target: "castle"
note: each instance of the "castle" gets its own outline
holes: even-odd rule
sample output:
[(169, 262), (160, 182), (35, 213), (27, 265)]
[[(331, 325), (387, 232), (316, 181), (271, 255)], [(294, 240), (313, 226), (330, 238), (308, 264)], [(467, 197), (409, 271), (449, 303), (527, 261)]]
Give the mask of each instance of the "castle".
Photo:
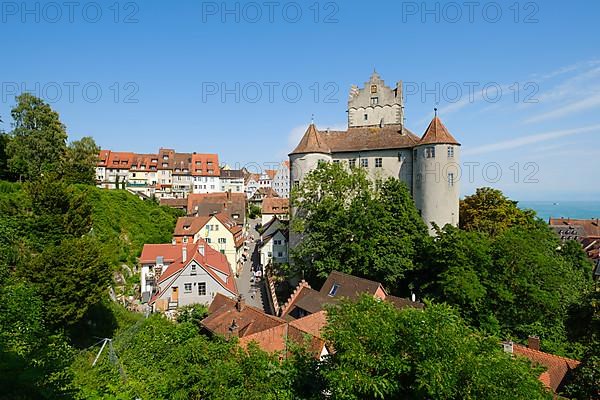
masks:
[(436, 114), (422, 136), (418, 137), (404, 126), (404, 103), (402, 93), (402, 82), (398, 82), (395, 88), (388, 87), (375, 71), (362, 89), (352, 85), (348, 103), (348, 128), (344, 131), (318, 130), (312, 122), (296, 148), (289, 154), (291, 170), (290, 180), (293, 185), (298, 185), (304, 177), (321, 162), (343, 163), (349, 167), (361, 167), (367, 169), (369, 176), (375, 179), (380, 178), (395, 177), (405, 182), (411, 191), (416, 207), (432, 233), (432, 222), (441, 227), (447, 224), (458, 225), (459, 212), (460, 144), (448, 131)]

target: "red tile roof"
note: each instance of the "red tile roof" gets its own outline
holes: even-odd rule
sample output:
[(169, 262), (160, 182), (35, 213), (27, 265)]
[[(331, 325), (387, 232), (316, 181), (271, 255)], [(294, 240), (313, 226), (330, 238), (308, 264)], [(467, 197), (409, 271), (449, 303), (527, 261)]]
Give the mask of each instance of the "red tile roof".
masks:
[(444, 125), (441, 121), (439, 117), (435, 116), (429, 125), (424, 134), (420, 140), (419, 144), (452, 144), (459, 145), (458, 141), (452, 136)]
[(265, 313), (261, 310), (244, 304), (241, 308), (237, 307), (238, 301), (230, 299), (218, 293), (209, 308), (209, 316), (200, 323), (212, 333), (223, 335), (226, 337), (235, 336), (239, 338), (240, 345), (245, 348), (254, 341), (262, 350), (271, 353), (275, 352), (287, 356), (289, 340), (299, 344), (305, 344), (308, 337), (308, 347), (315, 356), (320, 356), (324, 343), (320, 336), (320, 330), (326, 321), (324, 312), (311, 317), (307, 320), (302, 319), (289, 323), (282, 319)]
[[(158, 279), (159, 284), (163, 282), (184, 270), (193, 260), (210, 275), (218, 283), (229, 292), (234, 295), (238, 294), (237, 286), (230, 266), (227, 260), (226, 256), (210, 247), (203, 239), (199, 239), (197, 243), (193, 244), (178, 244), (174, 245), (152, 244), (146, 244), (140, 258), (140, 263), (154, 263), (157, 256), (163, 256), (165, 263), (169, 263), (168, 267), (164, 270)], [(164, 293), (168, 288), (168, 286), (163, 288), (149, 301), (152, 303)], [(183, 249), (185, 246), (187, 253), (187, 259), (183, 262)], [(217, 272), (224, 274), (226, 278), (222, 279)], [(204, 255), (200, 253), (202, 248), (204, 252)]]
[(289, 199), (285, 198), (273, 197), (268, 197), (263, 200), (262, 205), (262, 214), (287, 214), (289, 211)]
[(220, 176), (220, 172), (218, 156), (217, 154), (193, 154), (192, 156), (191, 165), (192, 175), (197, 176)]
[(101, 150), (98, 157), (98, 161), (97, 165), (101, 167), (105, 167), (111, 169), (130, 169), (131, 165), (134, 163), (136, 155), (131, 152), (116, 152), (108, 150)]
[(245, 193), (230, 193), (218, 192), (220, 193), (196, 194), (189, 194), (187, 200), (187, 211), (189, 215), (196, 215), (200, 216), (207, 215), (211, 215), (220, 213), (224, 213), (233, 219), (233, 214), (238, 214), (240, 219), (236, 219), (238, 224), (243, 224), (245, 216), (246, 204), (246, 197)]
[(591, 238), (600, 238), (600, 219), (582, 219), (560, 218), (549, 218), (549, 225), (556, 226), (581, 226), (585, 233), (586, 237)]
[(198, 233), (208, 222), (213, 216), (200, 216), (198, 217), (179, 217), (177, 221), (176, 226), (174, 229), (174, 236), (192, 236)]
[(577, 367), (581, 363), (578, 361), (554, 355), (531, 349), (525, 346), (513, 344), (513, 354), (525, 357), (532, 361), (534, 364), (541, 365), (548, 369), (540, 375), (539, 380), (547, 387), (556, 393), (557, 389), (560, 387), (569, 371)]
[(266, 168), (265, 173), (272, 181), (274, 179), (277, 172), (276, 170), (271, 169), (267, 169)]
[(358, 151), (381, 149), (411, 148), (418, 144), (420, 138), (401, 125), (386, 125), (382, 127), (377, 126), (363, 127), (353, 127), (349, 128), (345, 131), (318, 131), (315, 126), (311, 124), (298, 145), (290, 154), (319, 153)]

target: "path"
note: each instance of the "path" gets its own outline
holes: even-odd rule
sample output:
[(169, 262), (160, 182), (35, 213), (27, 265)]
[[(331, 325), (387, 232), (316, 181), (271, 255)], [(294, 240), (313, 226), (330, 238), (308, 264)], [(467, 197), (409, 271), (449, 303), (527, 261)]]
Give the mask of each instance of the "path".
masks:
[(266, 288), (262, 280), (257, 283), (253, 282), (253, 276), (252, 274), (253, 268), (260, 264), (257, 242), (260, 236), (255, 228), (256, 224), (260, 222), (260, 219), (250, 220), (250, 228), (249, 230), (250, 236), (248, 245), (250, 257), (245, 263), (239, 277), (236, 280), (238, 290), (245, 300), (247, 304), (258, 308), (268, 313), (271, 312), (266, 292)]

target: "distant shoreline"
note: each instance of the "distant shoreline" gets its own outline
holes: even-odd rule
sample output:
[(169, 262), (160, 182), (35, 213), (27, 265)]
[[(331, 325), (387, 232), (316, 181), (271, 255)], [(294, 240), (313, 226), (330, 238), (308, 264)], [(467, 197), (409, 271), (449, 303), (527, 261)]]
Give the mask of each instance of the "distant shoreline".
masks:
[(557, 218), (564, 218), (583, 219), (600, 218), (600, 201), (563, 201), (557, 200), (555, 201), (519, 201), (518, 206), (522, 209), (532, 209), (537, 212), (538, 217), (548, 222), (550, 217)]

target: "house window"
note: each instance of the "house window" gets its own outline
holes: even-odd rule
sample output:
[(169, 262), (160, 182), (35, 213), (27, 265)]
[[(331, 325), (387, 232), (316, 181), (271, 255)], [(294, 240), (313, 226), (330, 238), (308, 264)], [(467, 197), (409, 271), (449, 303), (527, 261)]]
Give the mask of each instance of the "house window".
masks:
[(367, 158), (362, 158), (361, 161), (361, 167), (368, 168), (369, 165), (368, 160)]
[(448, 158), (454, 158), (454, 147), (450, 146), (449, 145), (447, 150)]
[(209, 245), (211, 242), (211, 238), (205, 238), (205, 240)]
[(333, 160), (334, 165), (335, 164), (339, 164), (340, 162), (340, 160)]
[(295, 189), (299, 188), (300, 183), (298, 182), (300, 181), (296, 180), (294, 182), (294, 188), (297, 188)]
[(197, 274), (196, 265), (192, 264), (191, 266), (191, 270), (190, 275), (195, 275)]
[(221, 244), (226, 244), (226, 238), (218, 238), (218, 243)]
[(370, 93), (377, 93), (377, 85), (371, 85), (370, 91), (372, 92)]
[(283, 257), (283, 253), (282, 252), (278, 252), (278, 258), (282, 258)]
[(191, 293), (192, 291), (192, 283), (184, 283), (184, 293)]
[(350, 168), (354, 168), (356, 165), (356, 159), (351, 159), (348, 161), (349, 165)]
[(378, 97), (371, 97), (371, 104), (373, 105), (377, 105), (378, 103)]
[(206, 284), (205, 282), (202, 282), (198, 283), (198, 295), (201, 296), (205, 296), (206, 294)]
[(368, 120), (368, 114), (364, 114), (364, 119), (365, 121)]
[(185, 237), (183, 237), (183, 242), (184, 244), (188, 243), (188, 237), (183, 236)]
[(377, 168), (381, 168), (382, 166), (382, 158), (376, 158), (375, 161), (375, 167)]
[(225, 250), (223, 248), (222, 250), (221, 248), (220, 253), (224, 255), (225, 254)]
[(340, 286), (339, 284), (333, 284), (328, 294), (328, 295), (332, 297), (335, 296)]
[(449, 186), (454, 186), (454, 173), (448, 173), (448, 182)]
[(281, 242), (281, 240), (274, 240), (274, 245), (279, 245), (283, 244)]
[(426, 147), (425, 152), (425, 154), (426, 158), (435, 158), (435, 147)]
[(268, 258), (271, 258), (272, 256), (272, 252), (268, 252)]

